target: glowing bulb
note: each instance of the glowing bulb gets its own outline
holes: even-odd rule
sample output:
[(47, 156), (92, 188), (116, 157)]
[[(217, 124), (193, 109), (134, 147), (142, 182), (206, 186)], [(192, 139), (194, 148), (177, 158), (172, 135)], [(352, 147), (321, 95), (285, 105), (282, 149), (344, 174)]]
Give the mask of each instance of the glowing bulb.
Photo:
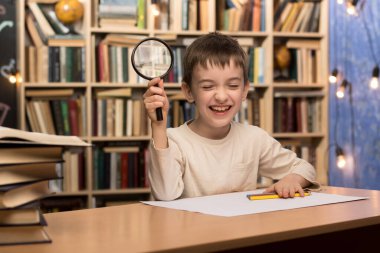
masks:
[(346, 88), (341, 85), (338, 89), (336, 93), (337, 98), (341, 99), (344, 98), (345, 89)]
[(343, 149), (339, 146), (337, 146), (335, 152), (336, 150), (336, 164), (338, 168), (343, 169), (345, 167), (346, 163), (345, 155), (344, 154)]
[(344, 2), (344, 0), (337, 0), (338, 5), (339, 4), (343, 4)]
[(329, 77), (329, 82), (333, 84), (337, 83), (337, 79), (338, 71), (337, 69), (334, 69)]
[(341, 169), (343, 169), (344, 168), (346, 164), (346, 160), (344, 155), (343, 154), (338, 156), (337, 155), (336, 161), (337, 167)]
[(332, 75), (330, 75), (329, 78), (329, 82), (333, 84), (336, 84), (337, 82), (337, 77)]
[(10, 75), (8, 79), (9, 79), (9, 80), (12, 84), (16, 83), (17, 79), (15, 75)]
[(372, 77), (370, 83), (370, 85), (369, 85), (371, 89), (377, 89), (379, 86), (379, 81), (377, 77)]
[(160, 15), (160, 11), (158, 5), (156, 4), (152, 4), (152, 12), (153, 16), (159, 16)]
[(357, 15), (357, 11), (356, 10), (355, 5), (350, 2), (347, 3), (347, 8), (346, 10), (349, 15), (355, 16)]
[(379, 78), (378, 80), (379, 76), (380, 70), (378, 66), (375, 66), (372, 72), (372, 77), (370, 81), (370, 84), (369, 85), (371, 89), (377, 89), (379, 86)]

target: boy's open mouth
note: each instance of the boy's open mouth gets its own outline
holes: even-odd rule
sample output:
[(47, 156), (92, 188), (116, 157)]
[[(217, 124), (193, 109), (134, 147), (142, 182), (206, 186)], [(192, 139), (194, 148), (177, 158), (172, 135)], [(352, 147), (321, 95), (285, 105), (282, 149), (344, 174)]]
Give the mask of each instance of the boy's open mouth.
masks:
[(231, 107), (232, 106), (211, 106), (209, 107), (212, 111), (219, 112), (224, 112), (228, 111)]

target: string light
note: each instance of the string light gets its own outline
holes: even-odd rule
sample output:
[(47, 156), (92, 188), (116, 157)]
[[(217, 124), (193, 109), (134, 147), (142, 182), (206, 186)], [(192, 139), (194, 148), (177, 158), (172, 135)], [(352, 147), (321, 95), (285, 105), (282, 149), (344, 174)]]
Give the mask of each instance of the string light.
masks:
[(12, 72), (8, 77), (9, 82), (13, 84), (17, 83), (21, 83), (23, 81), (22, 78), (22, 77), (18, 70), (14, 71), (12, 71)]
[(347, 162), (346, 161), (345, 155), (342, 148), (338, 145), (337, 146), (335, 152), (336, 150), (336, 164), (339, 169), (344, 169), (345, 166)]
[(332, 84), (336, 84), (337, 82), (338, 70), (335, 68), (334, 68), (329, 77), (329, 82)]
[(369, 85), (371, 89), (377, 89), (379, 86), (379, 73), (380, 71), (379, 66), (376, 65), (373, 70), (372, 73), (372, 77), (370, 81), (370, 84)]
[(337, 99), (338, 98), (340, 99), (344, 98), (345, 94), (346, 87), (349, 85), (348, 81), (345, 79), (344, 79), (338, 88), (336, 92)]
[(158, 16), (160, 15), (160, 9), (158, 5), (158, 0), (153, 0), (151, 1), (152, 7), (152, 12), (153, 16), (157, 17)]
[(350, 1), (347, 1), (346, 6), (347, 9), (346, 10), (349, 15), (357, 16), (358, 14), (356, 8), (356, 6), (358, 2), (358, 0), (354, 0)]

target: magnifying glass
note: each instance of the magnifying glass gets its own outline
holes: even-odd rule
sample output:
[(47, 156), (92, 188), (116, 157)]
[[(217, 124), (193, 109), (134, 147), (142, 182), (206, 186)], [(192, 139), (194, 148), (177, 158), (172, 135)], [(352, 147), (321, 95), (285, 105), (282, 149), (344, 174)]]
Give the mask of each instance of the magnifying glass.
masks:
[[(131, 57), (131, 61), (133, 68), (138, 75), (145, 79), (150, 80), (154, 78), (159, 77), (162, 79), (168, 74), (173, 65), (173, 53), (168, 44), (159, 38), (147, 38), (139, 42), (133, 50)], [(156, 116), (158, 121), (163, 121), (162, 108), (156, 108)]]

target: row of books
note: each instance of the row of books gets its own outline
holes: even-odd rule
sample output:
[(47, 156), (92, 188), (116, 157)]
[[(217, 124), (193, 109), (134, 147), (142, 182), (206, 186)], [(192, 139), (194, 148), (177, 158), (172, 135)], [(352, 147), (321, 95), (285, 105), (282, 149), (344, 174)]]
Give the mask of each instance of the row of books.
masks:
[(248, 0), (244, 1), (228, 0), (223, 0), (221, 1), (216, 1), (216, 29), (224, 31), (265, 31), (265, 0)]
[(246, 124), (258, 126), (260, 126), (260, 116), (261, 118), (260, 107), (261, 101), (260, 94), (256, 91), (250, 91), (248, 94), (247, 99), (242, 102), (242, 105), (239, 112), (235, 115), (234, 120), (241, 123)]
[(321, 107), (322, 103), (321, 99), (324, 94), (320, 91), (307, 91), (303, 92), (275, 92), (274, 107), (274, 132), (278, 133), (285, 132), (292, 132), (305, 133), (320, 132), (322, 119), (321, 118)]
[(58, 47), (54, 46), (46, 46), (44, 45), (40, 47), (28, 46), (26, 52), (26, 56), (28, 64), (26, 77), (28, 81), (33, 82), (85, 82), (85, 48), (83, 47), (62, 46)]
[(127, 28), (132, 29), (130, 28), (146, 29), (147, 17), (146, 12), (148, 1), (144, 0), (126, 0), (122, 1), (108, 0), (99, 0), (97, 19), (98, 17), (99, 26), (103, 28), (111, 27), (114, 28), (119, 26), (124, 29)]
[(288, 149), (291, 150), (297, 154), (297, 157), (301, 158), (307, 161), (315, 167), (316, 165), (316, 149), (314, 144), (312, 143), (299, 140), (295, 140), (293, 139), (291, 140), (280, 140), (281, 143), (283, 147)]
[(303, 1), (281, 0), (276, 2), (274, 9), (274, 31), (289, 32), (319, 32), (320, 12), (321, 5), (320, 1), (309, 1), (311, 2)]
[(98, 98), (93, 100), (93, 136), (146, 136), (149, 134), (150, 125), (143, 102), (141, 98), (119, 98), (109, 97), (107, 98)]
[(110, 146), (100, 147), (98, 146), (93, 149), (93, 189), (114, 189), (137, 188), (144, 188), (149, 186), (147, 175), (147, 167), (149, 156), (148, 149), (138, 146)]
[[(86, 115), (86, 101), (83, 95), (76, 97), (54, 97), (50, 98), (34, 97), (26, 101), (26, 109), (28, 121), (30, 128), (33, 132), (38, 132), (51, 134), (66, 135), (85, 136), (87, 132), (86, 130), (87, 124)], [(55, 93), (53, 89), (51, 93)]]
[(49, 186), (49, 180), (58, 180), (61, 176), (57, 172), (57, 166), (61, 165), (63, 161), (63, 151), (68, 147), (84, 147), (88, 145), (77, 137), (57, 136), (38, 133), (32, 133), (4, 127), (0, 127), (0, 245), (26, 244), (29, 243), (45, 243), (53, 241), (43, 228), (48, 225), (38, 205), (38, 200), (47, 197), (53, 193)]
[(55, 192), (77, 192), (86, 189), (86, 177), (85, 154), (84, 150), (78, 150), (75, 152), (65, 151), (63, 154), (64, 163), (60, 164), (56, 167), (56, 173), (63, 179), (57, 180), (51, 180), (49, 183), (49, 188)]

